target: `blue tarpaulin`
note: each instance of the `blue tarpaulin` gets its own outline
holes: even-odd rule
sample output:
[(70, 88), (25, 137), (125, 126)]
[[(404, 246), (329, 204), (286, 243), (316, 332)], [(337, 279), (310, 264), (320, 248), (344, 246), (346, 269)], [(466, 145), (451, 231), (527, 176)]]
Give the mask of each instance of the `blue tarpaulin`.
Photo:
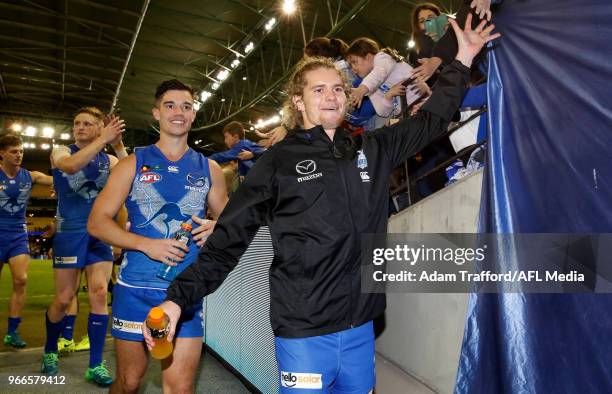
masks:
[[(494, 22), (503, 36), (489, 54), (488, 90), (489, 126), (488, 162), (485, 171), (479, 231), (497, 233), (612, 233), (612, 0), (505, 0), (494, 12)], [(473, 294), (470, 298), (455, 393), (612, 393), (612, 294)], [(514, 254), (508, 250), (508, 260)]]

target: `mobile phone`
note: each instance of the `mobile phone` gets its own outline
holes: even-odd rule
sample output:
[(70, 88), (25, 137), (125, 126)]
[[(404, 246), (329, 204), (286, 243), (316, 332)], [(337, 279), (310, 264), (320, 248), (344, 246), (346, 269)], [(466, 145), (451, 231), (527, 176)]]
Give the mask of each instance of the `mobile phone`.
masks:
[(446, 26), (448, 23), (448, 16), (443, 14), (434, 18), (425, 20), (424, 24), (425, 26), (425, 30), (426, 34), (430, 36), (436, 42), (443, 36), (446, 31)]
[(410, 77), (412, 78), (409, 78), (402, 82), (402, 85), (405, 87), (407, 87), (414, 83), (414, 77)]

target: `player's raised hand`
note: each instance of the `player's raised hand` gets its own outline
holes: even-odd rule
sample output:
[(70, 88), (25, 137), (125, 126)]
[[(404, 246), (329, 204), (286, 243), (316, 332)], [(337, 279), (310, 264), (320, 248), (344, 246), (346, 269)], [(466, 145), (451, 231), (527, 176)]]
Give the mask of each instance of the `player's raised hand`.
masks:
[(100, 137), (108, 144), (115, 145), (121, 141), (121, 136), (125, 129), (125, 123), (122, 119), (118, 117), (113, 115), (109, 119), (105, 126), (101, 131)]
[(449, 21), (455, 32), (458, 44), (458, 51), (456, 59), (468, 67), (470, 67), (473, 59), (480, 51), (486, 43), (501, 36), (500, 33), (491, 34), (495, 26), (491, 24), (486, 27), (487, 21), (483, 20), (475, 29), (471, 29), (472, 21), (472, 15), (468, 13), (463, 31), (454, 19), (450, 18)]

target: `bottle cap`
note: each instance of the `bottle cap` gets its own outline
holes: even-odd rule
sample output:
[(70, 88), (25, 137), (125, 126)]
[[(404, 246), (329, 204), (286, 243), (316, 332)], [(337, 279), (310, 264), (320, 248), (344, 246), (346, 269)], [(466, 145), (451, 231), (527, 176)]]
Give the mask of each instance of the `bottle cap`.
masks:
[(148, 315), (148, 319), (152, 322), (156, 323), (161, 322), (164, 318), (165, 313), (163, 309), (159, 307), (153, 307), (150, 311)]
[(186, 231), (190, 231), (192, 230), (192, 226), (188, 223), (187, 224), (186, 222), (181, 224), (181, 228), (185, 230)]

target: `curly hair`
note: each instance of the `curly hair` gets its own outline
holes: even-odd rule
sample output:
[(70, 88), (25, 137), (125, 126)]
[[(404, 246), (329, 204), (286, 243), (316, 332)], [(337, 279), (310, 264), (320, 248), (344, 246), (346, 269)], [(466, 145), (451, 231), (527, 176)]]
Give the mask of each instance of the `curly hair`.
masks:
[[(309, 72), (321, 69), (332, 69), (336, 71), (341, 79), (346, 96), (348, 97), (350, 90), (350, 83), (347, 78), (335, 65), (333, 60), (329, 58), (319, 57), (309, 57), (301, 60), (296, 66), (283, 91), (287, 94), (287, 98), (283, 104), (283, 125), (290, 129), (304, 126), (301, 111), (300, 113), (293, 102), (293, 96), (302, 96), (307, 83), (306, 77)], [(349, 110), (348, 102), (345, 111)]]

